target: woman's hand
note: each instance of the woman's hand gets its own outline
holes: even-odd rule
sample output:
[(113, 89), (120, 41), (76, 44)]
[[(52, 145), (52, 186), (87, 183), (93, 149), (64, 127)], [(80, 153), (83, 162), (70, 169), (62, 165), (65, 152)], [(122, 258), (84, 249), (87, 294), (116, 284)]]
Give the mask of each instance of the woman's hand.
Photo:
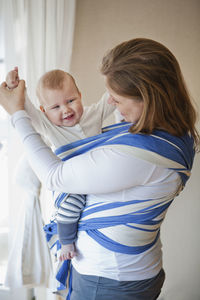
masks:
[(25, 94), (24, 96), (25, 86), (25, 81), (20, 79), (18, 87), (14, 88), (16, 89), (9, 90), (7, 86), (6, 82), (3, 82), (0, 87), (0, 105), (11, 115), (15, 113), (16, 111), (20, 110), (24, 110)]

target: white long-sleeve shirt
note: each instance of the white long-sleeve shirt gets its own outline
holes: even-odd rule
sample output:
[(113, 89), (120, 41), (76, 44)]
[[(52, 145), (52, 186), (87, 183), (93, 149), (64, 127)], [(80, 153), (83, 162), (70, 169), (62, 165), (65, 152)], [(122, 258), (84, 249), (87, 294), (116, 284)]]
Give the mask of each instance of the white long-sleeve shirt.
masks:
[[(173, 199), (181, 183), (181, 180), (178, 174), (172, 170), (157, 166), (154, 164), (121, 152), (115, 149), (109, 149), (105, 147), (97, 148), (79, 156), (63, 162), (57, 157), (52, 152), (45, 144), (32, 126), (29, 118), (25, 111), (18, 111), (12, 117), (12, 122), (19, 134), (24, 144), (27, 156), (32, 167), (35, 172), (44, 184), (51, 190), (55, 190), (63, 192), (87, 194), (87, 201), (89, 205), (102, 201), (106, 202), (119, 201), (140, 200), (152, 198), (170, 197)], [(73, 265), (79, 273), (106, 277), (118, 280), (141, 280), (153, 277), (159, 272), (162, 266), (162, 257), (161, 244), (159, 238), (154, 246), (142, 254), (132, 255), (113, 252), (106, 249), (100, 245), (84, 232), (79, 231), (76, 246), (79, 255), (73, 259)]]

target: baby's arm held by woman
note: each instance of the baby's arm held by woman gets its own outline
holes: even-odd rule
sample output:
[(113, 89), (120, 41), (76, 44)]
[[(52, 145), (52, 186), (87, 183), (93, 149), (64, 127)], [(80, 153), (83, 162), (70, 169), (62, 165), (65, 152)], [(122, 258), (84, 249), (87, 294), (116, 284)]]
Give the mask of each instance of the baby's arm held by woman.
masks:
[(13, 89), (17, 87), (19, 83), (18, 67), (15, 67), (14, 69), (7, 74), (6, 78), (6, 82), (7, 86), (9, 89)]

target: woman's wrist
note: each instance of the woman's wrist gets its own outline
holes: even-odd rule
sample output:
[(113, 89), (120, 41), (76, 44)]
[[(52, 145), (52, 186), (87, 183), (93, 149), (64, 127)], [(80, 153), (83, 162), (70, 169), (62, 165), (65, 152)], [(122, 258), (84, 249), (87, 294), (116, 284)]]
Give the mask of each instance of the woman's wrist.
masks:
[(8, 112), (10, 116), (12, 116), (16, 113), (20, 111), (25, 111), (25, 110), (24, 106), (19, 106), (14, 108), (13, 106), (10, 110), (9, 108), (9, 111), (6, 112)]

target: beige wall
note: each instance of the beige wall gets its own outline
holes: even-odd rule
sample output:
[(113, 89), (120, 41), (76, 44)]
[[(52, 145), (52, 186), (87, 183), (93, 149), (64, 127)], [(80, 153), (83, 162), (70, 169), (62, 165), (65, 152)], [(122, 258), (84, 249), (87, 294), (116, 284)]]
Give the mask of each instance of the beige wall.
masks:
[[(71, 70), (77, 81), (78, 86), (82, 92), (84, 103), (88, 104), (98, 100), (104, 90), (104, 84), (103, 79), (98, 70), (100, 65), (101, 59), (106, 50), (125, 40), (137, 37), (145, 37), (154, 39), (163, 43), (175, 54), (181, 66), (188, 88), (200, 107), (200, 88), (199, 79), (200, 61), (199, 57), (200, 49), (200, 0), (77, 0), (77, 10), (74, 47), (73, 52)], [(200, 204), (200, 192), (198, 187), (200, 175), (199, 167), (198, 167), (200, 160), (197, 156), (195, 163), (192, 177), (185, 190), (177, 199), (170, 208), (162, 230), (162, 237), (164, 252), (164, 264), (167, 276), (161, 299), (180, 300), (195, 300), (200, 299), (200, 290), (199, 286), (200, 278), (200, 236), (199, 232), (200, 224), (199, 218)]]

